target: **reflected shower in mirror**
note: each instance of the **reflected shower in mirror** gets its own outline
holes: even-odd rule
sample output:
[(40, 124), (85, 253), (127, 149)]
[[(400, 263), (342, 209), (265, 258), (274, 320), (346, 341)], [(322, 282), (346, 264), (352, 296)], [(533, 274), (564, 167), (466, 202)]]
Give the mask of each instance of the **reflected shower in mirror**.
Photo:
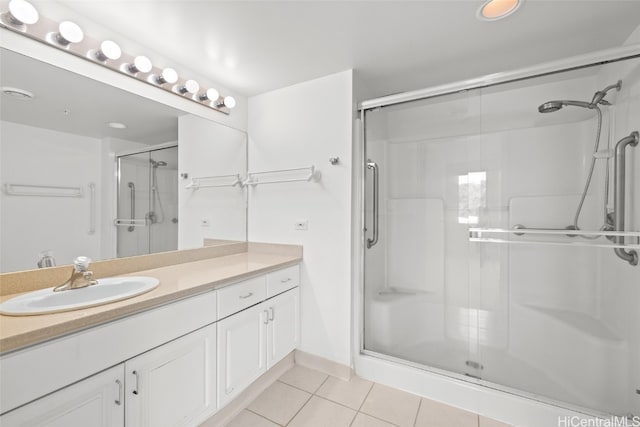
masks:
[[(84, 255), (98, 260), (199, 247), (207, 240), (246, 240), (246, 190), (235, 187), (232, 193), (227, 189), (183, 190), (190, 180), (178, 177), (181, 172), (208, 176), (229, 173), (246, 174), (246, 133), (225, 126), (11, 51), (3, 48), (0, 52), (0, 108), (0, 273), (68, 264), (77, 256)], [(180, 204), (178, 196), (187, 198), (198, 208), (183, 223), (181, 210), (194, 209), (187, 203)], [(203, 227), (200, 221), (206, 217), (215, 227)], [(206, 153), (193, 152), (202, 149), (205, 143)], [(216, 161), (207, 161), (206, 157), (215, 157)], [(198, 130), (184, 129), (194, 125)]]

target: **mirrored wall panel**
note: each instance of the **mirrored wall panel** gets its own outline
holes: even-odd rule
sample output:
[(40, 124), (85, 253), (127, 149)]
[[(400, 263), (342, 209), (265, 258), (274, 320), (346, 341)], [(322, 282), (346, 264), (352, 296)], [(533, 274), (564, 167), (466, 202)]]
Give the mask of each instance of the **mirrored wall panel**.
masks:
[[(184, 112), (2, 48), (0, 52), (0, 214), (0, 273), (71, 263), (75, 257), (82, 255), (98, 260), (199, 247), (207, 241), (246, 240), (246, 190), (238, 185), (231, 192), (224, 189), (186, 189), (192, 176), (214, 176), (228, 174), (246, 174), (247, 144), (246, 133)], [(192, 211), (193, 199), (198, 207)]]

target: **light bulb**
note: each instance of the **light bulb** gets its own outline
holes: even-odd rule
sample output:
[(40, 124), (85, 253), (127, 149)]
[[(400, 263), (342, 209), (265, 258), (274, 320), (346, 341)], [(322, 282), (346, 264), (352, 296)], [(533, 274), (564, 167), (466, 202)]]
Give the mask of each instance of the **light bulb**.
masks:
[(98, 60), (104, 62), (108, 60), (108, 59), (112, 60), (116, 60), (120, 58), (122, 53), (121, 48), (114, 42), (110, 40), (106, 40), (101, 43), (100, 50), (96, 51), (95, 56)]
[(39, 15), (35, 7), (28, 2), (24, 0), (11, 0), (9, 4), (9, 11), (10, 19), (13, 23), (17, 25), (28, 24), (28, 25), (35, 24), (39, 19)]
[(156, 77), (156, 83), (161, 84), (167, 83), (172, 84), (176, 83), (178, 79), (178, 75), (176, 71), (172, 68), (165, 68), (160, 75)]
[(234, 97), (230, 96), (226, 96), (223, 101), (225, 106), (230, 109), (234, 108), (236, 105), (236, 101)]
[(202, 101), (208, 101), (206, 100), (216, 101), (219, 97), (219, 93), (216, 89), (212, 88), (209, 88), (205, 93), (200, 95), (199, 98)]
[(140, 72), (146, 73), (152, 70), (152, 64), (150, 60), (145, 56), (137, 56), (134, 60), (134, 65), (136, 69)]
[(140, 56), (135, 57), (133, 64), (129, 64), (126, 68), (131, 74), (135, 74), (139, 72), (146, 73), (152, 70), (153, 67), (151, 61), (145, 56), (140, 55)]
[(78, 43), (83, 40), (84, 36), (82, 29), (76, 24), (70, 21), (64, 21), (59, 24), (59, 32), (56, 37), (59, 44), (66, 46), (71, 43)]
[(183, 94), (189, 93), (193, 94), (198, 92), (199, 88), (199, 84), (194, 80), (187, 80), (184, 85), (178, 88), (177, 89), (178, 93)]

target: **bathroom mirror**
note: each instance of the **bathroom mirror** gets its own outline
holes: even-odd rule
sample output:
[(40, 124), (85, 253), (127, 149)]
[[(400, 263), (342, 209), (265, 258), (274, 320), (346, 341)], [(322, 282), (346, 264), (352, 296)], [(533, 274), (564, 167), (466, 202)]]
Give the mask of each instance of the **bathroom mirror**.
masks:
[[(31, 269), (50, 264), (52, 257), (57, 265), (70, 264), (76, 256), (85, 255), (98, 260), (198, 247), (206, 243), (246, 240), (246, 191), (225, 177), (246, 174), (247, 154), (246, 133), (145, 98), (6, 49), (0, 49), (0, 188), (0, 273)], [(210, 178), (195, 182), (193, 178)]]

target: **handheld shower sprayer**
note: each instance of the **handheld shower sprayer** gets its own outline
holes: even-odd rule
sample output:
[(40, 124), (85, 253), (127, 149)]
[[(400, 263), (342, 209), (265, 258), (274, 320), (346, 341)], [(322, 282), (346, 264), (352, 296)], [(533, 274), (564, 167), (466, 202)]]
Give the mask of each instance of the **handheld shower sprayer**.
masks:
[(573, 106), (591, 109), (597, 109), (599, 104), (608, 106), (612, 104), (604, 99), (608, 92), (615, 88), (619, 92), (622, 86), (622, 81), (620, 80), (615, 84), (610, 85), (599, 91), (595, 92), (591, 101), (591, 102), (568, 100), (557, 100), (545, 102), (538, 107), (538, 111), (541, 113), (549, 113), (557, 111), (566, 106)]
[[(588, 191), (590, 187), (597, 159), (606, 157), (598, 156), (602, 126), (602, 112), (599, 105), (603, 105), (608, 106), (613, 105), (605, 99), (606, 94), (615, 88), (619, 92), (622, 87), (622, 81), (618, 80), (615, 84), (610, 85), (599, 91), (595, 92), (590, 102), (570, 100), (556, 100), (545, 102), (538, 107), (539, 113), (549, 113), (557, 111), (566, 106), (572, 106), (595, 110), (597, 117), (597, 128), (595, 138), (595, 143), (589, 171), (583, 191), (575, 213), (573, 224), (567, 227), (574, 230), (580, 230), (578, 223), (586, 197)], [(603, 224), (600, 230), (613, 230), (613, 225), (611, 216), (607, 209), (609, 184), (609, 162), (607, 162), (605, 168), (604, 196), (603, 209)], [(590, 237), (581, 236), (585, 238)]]

